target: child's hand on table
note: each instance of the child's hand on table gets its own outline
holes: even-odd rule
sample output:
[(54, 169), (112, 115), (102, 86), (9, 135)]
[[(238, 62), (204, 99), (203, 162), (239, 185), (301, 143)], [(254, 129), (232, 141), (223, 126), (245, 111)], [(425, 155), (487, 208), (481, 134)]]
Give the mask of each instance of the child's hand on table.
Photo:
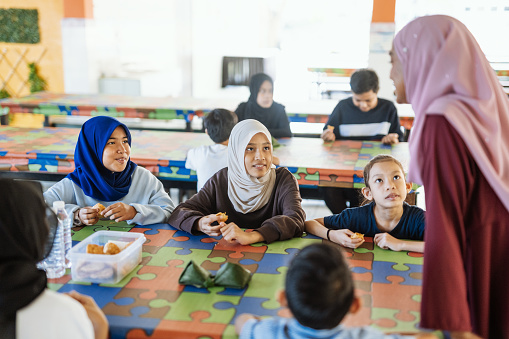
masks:
[(389, 144), (390, 145), (399, 143), (399, 137), (397, 133), (389, 133), (389, 134), (383, 137), (381, 141), (381, 142), (385, 144)]
[(104, 217), (117, 222), (129, 220), (133, 219), (137, 213), (134, 207), (126, 204), (122, 202), (118, 202), (105, 208), (102, 213)]
[(78, 217), (81, 223), (85, 225), (93, 225), (97, 223), (99, 219), (99, 210), (90, 206), (82, 208), (81, 208), (77, 210)]
[(322, 132), (321, 137), (324, 141), (332, 141), (332, 142), (336, 140), (336, 139), (335, 135), (333, 131), (329, 129), (326, 129)]
[(245, 245), (254, 243), (259, 242), (264, 240), (260, 233), (255, 231), (251, 232), (246, 232), (240, 228), (233, 222), (228, 224), (221, 222), (220, 226), (222, 226), (220, 230), (223, 236), (226, 241), (231, 243), (236, 242), (242, 245)]
[(394, 251), (400, 251), (402, 250), (401, 245), (402, 245), (402, 241), (394, 237), (387, 233), (379, 233), (374, 236), (374, 241), (376, 245), (383, 249), (390, 249)]
[(331, 230), (329, 234), (329, 236), (330, 240), (341, 245), (345, 247), (352, 248), (356, 248), (360, 246), (361, 244), (365, 242), (365, 240), (360, 238), (356, 238), (352, 239), (351, 236), (355, 233), (347, 229), (340, 229), (338, 230)]
[(220, 222), (221, 218), (221, 217), (215, 214), (210, 214), (199, 219), (198, 222), (197, 226), (197, 230), (202, 232), (210, 236), (220, 236), (221, 234), (220, 230), (221, 226), (219, 225), (212, 225), (212, 223), (216, 222)]

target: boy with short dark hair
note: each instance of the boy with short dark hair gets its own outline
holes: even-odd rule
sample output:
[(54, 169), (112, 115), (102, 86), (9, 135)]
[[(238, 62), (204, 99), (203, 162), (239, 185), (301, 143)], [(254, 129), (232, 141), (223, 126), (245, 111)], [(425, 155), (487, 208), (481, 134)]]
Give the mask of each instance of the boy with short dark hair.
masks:
[[(280, 292), (279, 299), (282, 306), (288, 306), (295, 318), (269, 318), (261, 320), (251, 314), (242, 314), (235, 320), (235, 327), (240, 339), (249, 338), (282, 338), (299, 338), (361, 339), (365, 338), (380, 339), (414, 338), (414, 336), (403, 336), (396, 334), (387, 335), (374, 328), (368, 326), (360, 327), (346, 327), (340, 324), (347, 313), (355, 313), (361, 309), (360, 299), (354, 295), (354, 285), (350, 270), (338, 246), (325, 243), (316, 243), (308, 246), (301, 250), (292, 261), (288, 270), (285, 283), (285, 291)], [(422, 333), (416, 338), (437, 338), (434, 334)]]
[[(351, 75), (350, 84), (353, 93), (352, 97), (342, 100), (337, 104), (324, 127), (321, 137), (324, 141), (347, 140), (369, 140), (380, 141), (386, 144), (395, 144), (403, 140), (404, 133), (401, 129), (396, 107), (393, 102), (382, 98), (378, 98), (379, 82), (376, 72), (370, 69), (358, 69)], [(327, 206), (333, 214), (340, 214), (346, 207), (358, 207), (361, 202), (361, 195), (359, 189), (349, 188), (320, 187), (320, 191)]]
[(325, 141), (332, 141), (341, 139), (358, 140), (374, 140), (381, 141), (388, 144), (393, 144), (403, 140), (403, 133), (400, 127), (399, 119), (395, 105), (391, 101), (377, 97), (379, 86), (378, 76), (372, 69), (359, 69), (352, 74), (350, 81), (350, 85), (353, 93), (352, 97), (340, 101), (334, 109), (324, 127), (324, 131), (321, 136)]
[(219, 170), (227, 166), (228, 142), (231, 131), (238, 121), (237, 115), (233, 112), (228, 110), (219, 108), (211, 111), (205, 115), (203, 122), (205, 131), (215, 144), (201, 146), (188, 150), (185, 167), (196, 171), (198, 178), (197, 190), (199, 191), (210, 177)]

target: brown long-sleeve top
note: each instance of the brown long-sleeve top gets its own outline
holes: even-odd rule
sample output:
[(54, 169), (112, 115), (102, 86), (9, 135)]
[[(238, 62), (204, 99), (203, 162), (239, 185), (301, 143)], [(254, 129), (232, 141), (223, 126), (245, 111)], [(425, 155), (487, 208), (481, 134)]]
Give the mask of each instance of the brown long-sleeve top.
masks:
[(202, 216), (224, 212), (228, 215), (228, 222), (233, 222), (241, 228), (254, 229), (261, 234), (268, 244), (276, 240), (283, 240), (302, 235), (304, 230), (305, 213), (301, 205), (301, 198), (297, 181), (287, 168), (281, 167), (276, 170), (276, 181), (271, 197), (267, 204), (257, 211), (244, 214), (235, 210), (228, 196), (228, 181), (227, 176), (228, 168), (222, 169), (209, 179), (203, 188), (195, 195), (186, 201), (178, 205), (171, 215), (168, 223), (173, 226), (189, 233), (193, 233), (193, 226)]

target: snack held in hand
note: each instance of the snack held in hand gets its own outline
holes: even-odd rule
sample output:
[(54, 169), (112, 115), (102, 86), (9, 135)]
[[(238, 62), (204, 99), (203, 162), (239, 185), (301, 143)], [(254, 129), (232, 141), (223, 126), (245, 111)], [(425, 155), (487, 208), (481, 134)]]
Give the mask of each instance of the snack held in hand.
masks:
[(356, 232), (351, 236), (351, 239), (353, 239), (360, 238), (358, 239), (364, 240), (364, 235), (360, 233)]
[(334, 131), (334, 126), (330, 125), (327, 125), (327, 129), (331, 131)]
[(99, 203), (97, 203), (97, 204), (93, 206), (93, 208), (97, 208), (99, 210), (98, 215), (100, 218), (104, 218), (104, 215), (102, 213), (105, 208), (106, 207)]
[(219, 222), (226, 222), (228, 218), (228, 216), (224, 213), (222, 212), (220, 212), (215, 215), (219, 217)]

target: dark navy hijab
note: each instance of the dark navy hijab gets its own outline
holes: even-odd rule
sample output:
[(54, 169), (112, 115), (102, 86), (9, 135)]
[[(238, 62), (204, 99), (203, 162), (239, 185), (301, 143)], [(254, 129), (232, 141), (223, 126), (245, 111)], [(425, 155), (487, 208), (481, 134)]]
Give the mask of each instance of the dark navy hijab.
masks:
[(75, 170), (67, 176), (70, 179), (83, 190), (86, 195), (98, 200), (105, 201), (116, 201), (128, 194), (132, 181), (132, 175), (137, 165), (129, 159), (126, 168), (121, 172), (112, 172), (105, 167), (102, 161), (104, 149), (113, 131), (119, 126), (123, 127), (127, 136), (129, 145), (131, 146), (131, 135), (127, 126), (115, 119), (107, 116), (96, 116), (83, 123), (74, 153)]
[(260, 88), (265, 81), (269, 81), (273, 85), (273, 81), (271, 77), (264, 73), (258, 73), (251, 77), (249, 88), (250, 90), (250, 96), (247, 102), (240, 103), (235, 112), (237, 114), (239, 122), (248, 119), (253, 119), (259, 121), (268, 129), (272, 136), (276, 138), (283, 137), (290, 137), (292, 136), (288, 119), (284, 106), (274, 101), (270, 107), (264, 108), (257, 103), (257, 99)]

